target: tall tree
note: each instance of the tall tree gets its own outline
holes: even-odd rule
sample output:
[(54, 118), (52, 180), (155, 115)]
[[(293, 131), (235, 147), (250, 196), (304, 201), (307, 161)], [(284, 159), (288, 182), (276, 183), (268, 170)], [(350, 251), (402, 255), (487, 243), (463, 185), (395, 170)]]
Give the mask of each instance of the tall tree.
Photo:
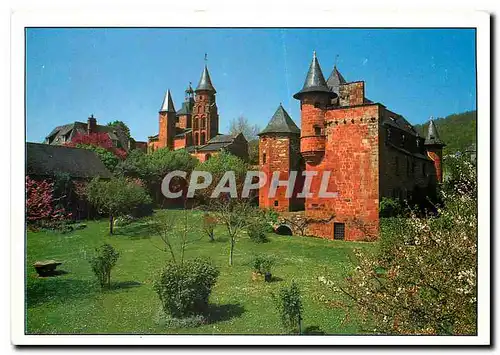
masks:
[(237, 134), (242, 133), (248, 141), (250, 141), (258, 138), (257, 135), (260, 131), (260, 127), (258, 125), (254, 125), (250, 124), (247, 118), (243, 116), (239, 116), (231, 121), (230, 124), (229, 133), (233, 135)]
[(115, 120), (115, 121), (110, 122), (106, 125), (121, 129), (125, 134), (127, 138), (129, 138), (131, 137), (129, 128), (124, 122), (119, 120)]

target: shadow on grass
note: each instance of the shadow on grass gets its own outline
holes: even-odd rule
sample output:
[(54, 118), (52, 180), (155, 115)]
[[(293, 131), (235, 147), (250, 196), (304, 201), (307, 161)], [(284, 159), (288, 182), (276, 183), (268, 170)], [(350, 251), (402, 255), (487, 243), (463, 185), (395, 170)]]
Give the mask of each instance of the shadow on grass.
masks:
[(142, 285), (142, 283), (135, 281), (125, 281), (121, 282), (111, 282), (111, 286), (110, 290), (128, 289), (131, 288), (138, 287)]
[(267, 282), (271, 282), (271, 283), (275, 282), (279, 282), (284, 281), (284, 279), (273, 275), (272, 277), (271, 275), (271, 280)]
[(211, 243), (224, 243), (228, 241), (229, 239), (226, 237), (214, 237), (216, 238), (212, 241), (209, 242)]
[(236, 317), (240, 317), (245, 311), (244, 307), (238, 303), (231, 304), (217, 305), (211, 304), (208, 306), (207, 315), (206, 314), (208, 324), (212, 324), (218, 322), (226, 321)]
[(95, 282), (88, 280), (78, 280), (74, 279), (49, 277), (47, 278), (42, 278), (28, 279), (26, 287), (26, 303), (27, 307), (37, 306), (49, 302), (65, 302), (69, 300), (85, 298), (99, 290), (96, 286)]
[(143, 239), (148, 239), (152, 237), (154, 233), (152, 226), (149, 224), (142, 223), (140, 224), (131, 224), (123, 226), (117, 227), (114, 236), (120, 237), (121, 236), (130, 237), (128, 238), (132, 240)]
[(307, 326), (302, 333), (304, 335), (326, 335), (326, 333), (318, 326)]
[(53, 277), (63, 275), (70, 273), (64, 270), (54, 270), (52, 271), (44, 272), (43, 274), (38, 276), (38, 278)]

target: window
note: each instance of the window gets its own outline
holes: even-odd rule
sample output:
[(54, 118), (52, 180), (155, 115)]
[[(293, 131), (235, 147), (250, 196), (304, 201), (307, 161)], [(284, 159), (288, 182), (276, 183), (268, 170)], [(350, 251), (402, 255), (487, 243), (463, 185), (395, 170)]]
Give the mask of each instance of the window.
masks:
[(345, 238), (345, 224), (343, 223), (334, 223), (334, 239), (337, 240), (344, 240)]
[(314, 126), (315, 134), (316, 136), (320, 136), (321, 134), (321, 127), (317, 126)]
[(278, 206), (278, 202), (276, 199), (274, 202), (274, 206), (277, 207)]
[(399, 160), (397, 156), (396, 156), (394, 160), (395, 169), (395, 173), (398, 177), (399, 173)]
[(263, 153), (263, 164), (267, 163), (266, 162), (266, 153)]
[(426, 163), (424, 163), (426, 162), (422, 163), (422, 175), (425, 176), (426, 176)]
[(407, 175), (409, 178), (410, 174), (410, 161), (407, 157), (406, 162), (406, 167)]
[(205, 133), (203, 132), (201, 133), (200, 144), (205, 144), (206, 142)]
[(402, 134), (401, 139), (401, 147), (404, 147), (406, 138), (404, 134)]

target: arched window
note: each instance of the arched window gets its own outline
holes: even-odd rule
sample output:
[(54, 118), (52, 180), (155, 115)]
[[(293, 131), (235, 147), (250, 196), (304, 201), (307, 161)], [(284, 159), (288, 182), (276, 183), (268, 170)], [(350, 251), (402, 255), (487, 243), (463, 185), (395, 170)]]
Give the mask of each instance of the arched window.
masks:
[(202, 132), (201, 134), (200, 145), (207, 143), (205, 141), (205, 132)]
[(199, 136), (198, 132), (195, 132), (194, 137), (194, 145), (199, 145)]
[(205, 117), (202, 117), (201, 119), (201, 123), (200, 128), (202, 129), (206, 129), (205, 122)]

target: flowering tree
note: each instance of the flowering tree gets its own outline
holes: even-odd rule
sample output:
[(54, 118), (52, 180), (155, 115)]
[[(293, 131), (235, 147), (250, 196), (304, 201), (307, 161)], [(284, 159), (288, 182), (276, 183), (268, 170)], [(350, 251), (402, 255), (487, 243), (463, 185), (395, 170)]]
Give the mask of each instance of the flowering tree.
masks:
[(56, 209), (54, 208), (55, 202), (53, 195), (54, 187), (54, 183), (45, 180), (37, 181), (32, 179), (28, 176), (26, 176), (26, 218), (29, 223), (37, 223), (43, 221), (58, 221), (69, 217), (71, 214), (66, 214), (64, 208)]
[[(125, 150), (120, 148), (114, 147), (112, 141), (107, 133), (103, 132), (97, 132), (88, 134), (77, 133), (70, 142), (66, 143), (67, 146), (90, 149), (95, 151), (108, 168), (113, 168), (118, 164), (118, 160), (114, 161), (113, 158), (115, 157), (122, 161), (128, 156)], [(113, 153), (111, 156), (105, 152)]]
[(357, 250), (356, 255), (359, 262), (355, 270), (342, 282), (334, 282), (323, 276), (318, 279), (343, 296), (347, 302), (331, 303), (337, 307), (354, 307), (361, 315), (370, 331), (387, 334), (442, 334), (471, 335), (476, 333), (477, 301), (476, 297), (477, 263), (477, 209), (475, 168), (470, 165), (463, 165), (460, 175), (465, 178), (455, 181), (454, 193), (443, 192), (443, 205), (438, 207), (438, 215), (419, 218), (414, 215), (407, 219), (400, 218), (397, 225), (389, 224), (381, 226), (382, 239), (387, 238), (391, 240), (390, 244), (385, 243), (382, 254), (374, 254)]

